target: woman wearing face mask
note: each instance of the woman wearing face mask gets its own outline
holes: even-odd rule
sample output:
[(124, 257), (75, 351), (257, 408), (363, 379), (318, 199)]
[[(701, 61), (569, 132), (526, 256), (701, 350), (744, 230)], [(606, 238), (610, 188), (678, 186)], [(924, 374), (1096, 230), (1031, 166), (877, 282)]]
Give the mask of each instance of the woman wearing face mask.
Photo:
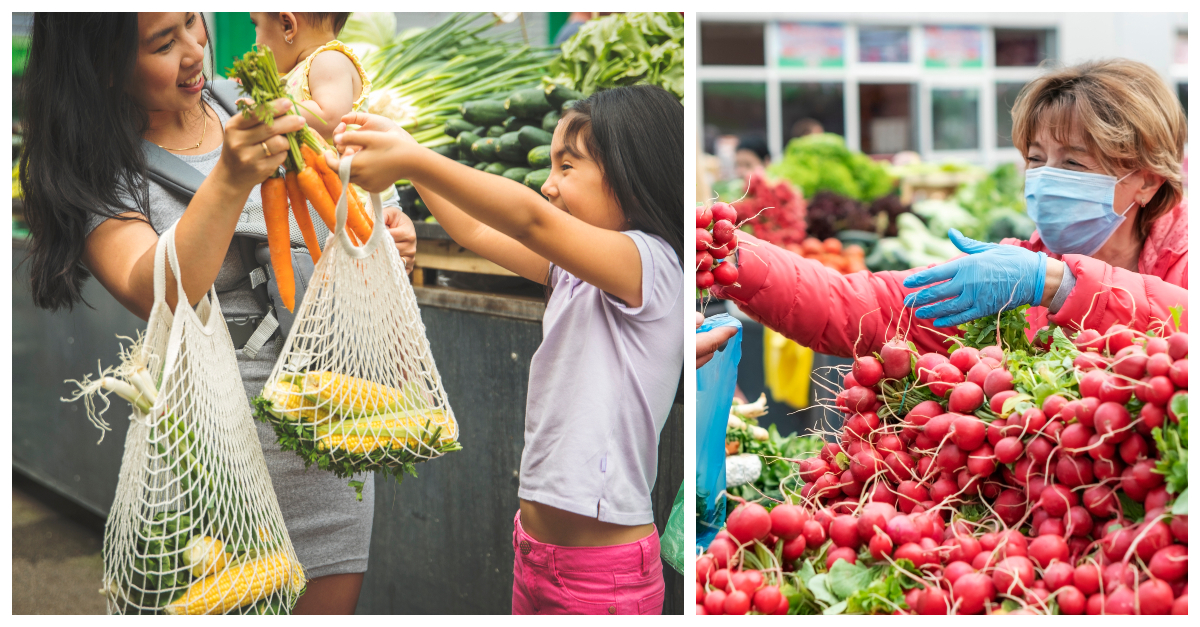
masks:
[(1182, 191), (1182, 163), (1188, 123), (1177, 98), (1152, 68), (1142, 63), (1118, 59), (1086, 63), (1051, 72), (1026, 85), (1013, 108), (1013, 140), (1027, 164), (1025, 192), (1028, 213), (1039, 228), (1028, 241), (1006, 240), (998, 244), (980, 243), (952, 230), (949, 237), (965, 255), (918, 271), (841, 274), (749, 236), (739, 235), (738, 287), (714, 288), (715, 295), (735, 301), (749, 316), (803, 345), (828, 354), (848, 356), (875, 352), (901, 329), (921, 352), (946, 352), (945, 334), (958, 334), (955, 325), (1027, 304), (1030, 334), (1052, 321), (1071, 332), (1089, 327), (1102, 332), (1117, 323), (1141, 330), (1171, 318), (1170, 307), (1185, 307), (1180, 328), (1187, 330), (1187, 210)]

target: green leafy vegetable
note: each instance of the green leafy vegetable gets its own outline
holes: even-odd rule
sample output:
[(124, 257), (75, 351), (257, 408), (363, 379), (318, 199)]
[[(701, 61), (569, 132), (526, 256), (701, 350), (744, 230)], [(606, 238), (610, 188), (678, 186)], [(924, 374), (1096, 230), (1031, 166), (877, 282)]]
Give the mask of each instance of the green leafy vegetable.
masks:
[(862, 153), (849, 150), (841, 136), (830, 133), (822, 133), (794, 139), (788, 143), (783, 159), (768, 168), (770, 173), (787, 179), (803, 189), (805, 196), (811, 198), (819, 191), (830, 191), (846, 197), (862, 201), (870, 201), (890, 193), (896, 180), (884, 166)]
[(550, 76), (543, 82), (561, 85), (589, 95), (602, 89), (639, 84), (659, 85), (682, 100), (684, 80), (684, 20), (678, 12), (635, 13), (614, 14), (585, 23), (576, 34), (563, 44), (561, 54), (550, 63)]
[[(1171, 411), (1179, 420), (1178, 424), (1168, 421), (1163, 427), (1156, 427), (1153, 431), (1153, 438), (1162, 457), (1154, 470), (1165, 477), (1167, 491), (1172, 494), (1182, 495), (1188, 489), (1187, 461), (1188, 453), (1188, 428), (1187, 393), (1178, 393), (1171, 400)], [(1186, 499), (1184, 499), (1184, 506), (1186, 510)]]

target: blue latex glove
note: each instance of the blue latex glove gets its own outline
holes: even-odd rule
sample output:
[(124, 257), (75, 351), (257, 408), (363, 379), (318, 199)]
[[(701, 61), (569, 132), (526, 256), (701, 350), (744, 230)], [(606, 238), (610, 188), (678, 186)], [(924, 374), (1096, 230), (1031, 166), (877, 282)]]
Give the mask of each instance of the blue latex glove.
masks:
[(1016, 246), (979, 242), (968, 238), (955, 229), (950, 229), (949, 237), (956, 247), (968, 255), (911, 275), (902, 284), (909, 289), (937, 284), (906, 296), (905, 306), (922, 307), (915, 312), (916, 316), (924, 319), (935, 318), (934, 326), (951, 327), (1027, 304), (1040, 305), (1043, 296), (1048, 256)]

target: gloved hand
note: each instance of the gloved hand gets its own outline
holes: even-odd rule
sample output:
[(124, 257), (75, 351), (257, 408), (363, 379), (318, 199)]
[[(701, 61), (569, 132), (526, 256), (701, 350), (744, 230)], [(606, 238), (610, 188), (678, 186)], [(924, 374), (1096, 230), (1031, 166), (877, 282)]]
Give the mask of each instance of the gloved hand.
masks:
[(904, 305), (911, 307), (925, 306), (915, 312), (916, 316), (924, 319), (935, 318), (934, 326), (953, 327), (981, 317), (998, 314), (1001, 310), (1010, 310), (1026, 304), (1041, 305), (1047, 270), (1047, 256), (1016, 246), (979, 242), (968, 238), (955, 229), (951, 229), (948, 235), (956, 247), (968, 255), (911, 275), (903, 283), (904, 287), (915, 288), (937, 283), (931, 287), (908, 295)]

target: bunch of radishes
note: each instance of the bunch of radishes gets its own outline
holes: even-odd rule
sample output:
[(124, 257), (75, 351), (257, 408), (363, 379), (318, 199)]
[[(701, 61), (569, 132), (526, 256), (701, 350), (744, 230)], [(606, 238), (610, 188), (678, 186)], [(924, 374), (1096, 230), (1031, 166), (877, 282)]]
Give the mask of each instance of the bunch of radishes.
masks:
[(806, 548), (805, 527), (812, 523), (810, 514), (804, 508), (788, 504), (776, 505), (769, 513), (763, 506), (756, 503), (745, 503), (734, 510), (727, 520), (726, 528), (720, 531), (709, 546), (707, 552), (697, 559), (696, 611), (698, 615), (741, 614), (788, 614), (789, 600), (782, 595), (778, 580), (780, 573), (767, 569), (747, 568), (740, 549), (760, 542), (774, 548), (777, 542), (783, 542), (784, 560), (795, 560), (803, 554)]
[[(775, 535), (782, 544), (786, 569), (813, 547), (827, 569), (838, 560), (879, 562), (908, 559), (918, 568), (920, 585), (906, 595), (907, 611), (923, 614), (998, 612), (1002, 601), (1019, 602), (1021, 612), (1187, 614), (1187, 516), (1172, 514), (1172, 500), (1161, 470), (1163, 455), (1152, 436), (1156, 428), (1178, 424), (1177, 406), (1186, 418), (1187, 334), (1153, 337), (1116, 325), (1107, 332), (1083, 331), (1073, 341), (1080, 351), (1072, 361), (1052, 352), (1043, 362), (1025, 355), (1007, 355), (999, 347), (959, 348), (948, 357), (933, 353), (917, 355), (909, 343), (893, 339), (875, 356), (858, 357), (835, 404), (847, 416), (835, 442), (828, 443), (818, 456), (800, 461), (797, 469), (803, 481), (800, 536)], [(714, 563), (746, 543), (733, 520), (762, 518), (743, 505), (729, 517), (729, 537), (709, 548)], [(1130, 520), (1129, 509), (1140, 509), (1140, 520)]]
[(737, 212), (729, 203), (717, 202), (710, 207), (697, 207), (696, 232), (697, 236), (696, 247), (697, 252), (696, 287), (703, 292), (715, 284), (723, 286), (737, 285), (738, 273), (736, 266), (726, 259), (737, 249), (738, 243), (737, 232), (739, 225)]

